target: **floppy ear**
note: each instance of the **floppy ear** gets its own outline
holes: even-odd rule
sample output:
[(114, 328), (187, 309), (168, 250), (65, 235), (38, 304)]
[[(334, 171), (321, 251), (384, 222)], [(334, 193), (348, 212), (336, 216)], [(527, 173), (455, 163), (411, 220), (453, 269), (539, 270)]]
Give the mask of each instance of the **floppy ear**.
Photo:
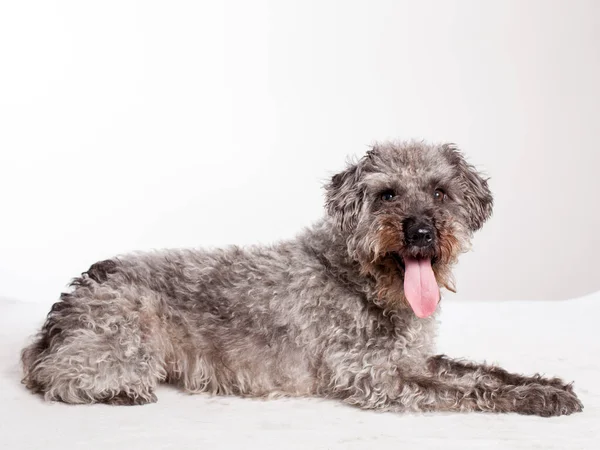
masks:
[(459, 178), (459, 182), (462, 188), (467, 218), (467, 223), (471, 231), (477, 231), (482, 227), (485, 221), (489, 219), (492, 214), (493, 204), (493, 198), (488, 186), (487, 180), (482, 177), (472, 165), (468, 164), (458, 149), (452, 144), (447, 144), (443, 146), (443, 150), (450, 161), (456, 169)]
[(344, 171), (333, 176), (330, 182), (325, 186), (326, 194), (326, 207), (329, 214), (335, 221), (342, 231), (351, 231), (356, 225), (363, 200), (363, 188), (359, 185), (360, 169), (358, 164), (352, 164)]

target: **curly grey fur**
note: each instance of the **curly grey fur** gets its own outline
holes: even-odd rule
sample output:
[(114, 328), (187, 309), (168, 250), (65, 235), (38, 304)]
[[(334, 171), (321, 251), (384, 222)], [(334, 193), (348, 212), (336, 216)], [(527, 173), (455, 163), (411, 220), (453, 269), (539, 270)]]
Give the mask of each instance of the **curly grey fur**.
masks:
[[(179, 250), (132, 254), (97, 263), (73, 282), (74, 289), (53, 306), (36, 341), (22, 352), (25, 385), (50, 400), (78, 403), (142, 404), (156, 401), (155, 388), (161, 381), (176, 384), (186, 391), (259, 397), (285, 395), (336, 398), (363, 408), (396, 411), (497, 411), (547, 416), (573, 413), (583, 408), (569, 385), (558, 379), (516, 376), (496, 367), (470, 363), (432, 355), (436, 318), (418, 319), (404, 300), (402, 255), (431, 257), (438, 285), (452, 289), (451, 268), (460, 253), (468, 250), (471, 236), (492, 214), (492, 198), (486, 181), (463, 158), (454, 146), (410, 142), (377, 144), (365, 157), (334, 177), (326, 187), (327, 216), (295, 239), (270, 246), (246, 248), (232, 247), (213, 251)], [(436, 245), (429, 255), (404, 245), (402, 221), (414, 214), (426, 215), (435, 225)], [(393, 202), (381, 203), (381, 191), (392, 190), (397, 194)], [(431, 193), (441, 187), (447, 195), (445, 202), (434, 202)]]

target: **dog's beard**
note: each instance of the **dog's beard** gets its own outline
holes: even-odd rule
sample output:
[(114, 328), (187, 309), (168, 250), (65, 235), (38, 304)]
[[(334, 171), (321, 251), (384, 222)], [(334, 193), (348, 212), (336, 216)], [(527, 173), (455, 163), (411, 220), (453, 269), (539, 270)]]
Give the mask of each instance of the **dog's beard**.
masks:
[(441, 298), (440, 287), (444, 287), (450, 291), (455, 292), (451, 268), (456, 261), (458, 254), (468, 248), (468, 235), (459, 223), (448, 220), (438, 222), (437, 246), (425, 250), (403, 245), (403, 235), (399, 219), (383, 217), (369, 227), (354, 235), (350, 241), (349, 251), (361, 264), (363, 273), (374, 276), (377, 286), (378, 298), (391, 305), (398, 305), (399, 300), (410, 308), (418, 318), (429, 318), (436, 310)]

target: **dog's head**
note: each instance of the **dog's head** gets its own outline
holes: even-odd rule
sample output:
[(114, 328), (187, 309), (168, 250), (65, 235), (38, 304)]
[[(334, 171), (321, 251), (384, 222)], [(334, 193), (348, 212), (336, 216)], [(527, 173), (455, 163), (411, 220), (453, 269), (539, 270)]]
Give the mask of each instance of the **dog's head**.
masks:
[(418, 317), (426, 317), (434, 312), (439, 301), (439, 286), (454, 290), (450, 269), (460, 253), (469, 249), (471, 236), (491, 216), (493, 201), (487, 182), (463, 157), (456, 147), (450, 144), (437, 146), (420, 143), (387, 143), (375, 146), (358, 163), (352, 164), (344, 171), (334, 176), (326, 188), (326, 205), (329, 214), (346, 239), (350, 256), (360, 264), (363, 274), (375, 278), (379, 300), (390, 307), (398, 307), (405, 299)]

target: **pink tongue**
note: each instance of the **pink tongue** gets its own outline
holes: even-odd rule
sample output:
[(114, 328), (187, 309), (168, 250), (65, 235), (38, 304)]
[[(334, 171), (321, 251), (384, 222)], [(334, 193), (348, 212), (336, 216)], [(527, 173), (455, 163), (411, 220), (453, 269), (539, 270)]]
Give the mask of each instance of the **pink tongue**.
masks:
[(428, 317), (435, 312), (440, 296), (440, 292), (429, 259), (417, 259), (406, 257), (404, 259), (405, 267), (404, 290), (407, 299), (417, 317), (422, 318)]

